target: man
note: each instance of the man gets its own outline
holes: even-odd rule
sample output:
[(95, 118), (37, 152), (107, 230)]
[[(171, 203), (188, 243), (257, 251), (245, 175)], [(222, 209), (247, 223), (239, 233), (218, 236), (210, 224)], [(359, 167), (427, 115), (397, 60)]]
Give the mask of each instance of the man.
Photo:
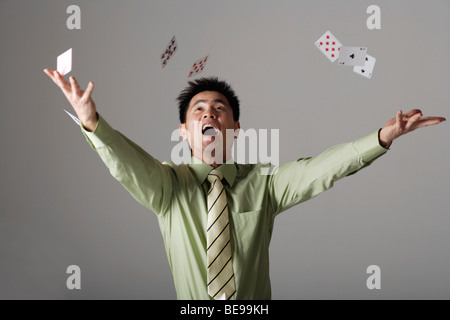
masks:
[[(233, 136), (227, 136), (227, 130), (239, 130), (239, 100), (228, 84), (215, 78), (203, 78), (191, 83), (179, 96), (180, 126), (181, 136), (188, 141), (192, 151), (191, 164), (176, 165), (171, 162), (159, 162), (123, 135), (115, 130), (97, 113), (95, 104), (91, 97), (94, 86), (90, 81), (85, 91), (81, 90), (74, 77), (70, 77), (70, 84), (56, 71), (45, 69), (45, 73), (59, 86), (73, 107), (82, 123), (82, 131), (92, 148), (96, 150), (115, 178), (143, 205), (156, 213), (162, 234), (177, 293), (178, 299), (271, 299), (271, 292), (269, 274), (269, 246), (275, 217), (284, 210), (309, 199), (332, 187), (334, 182), (358, 171), (385, 153), (394, 139), (415, 129), (443, 122), (446, 118), (436, 117), (422, 117), (421, 110), (413, 110), (405, 114), (400, 111), (381, 129), (353, 142), (332, 147), (316, 157), (302, 159), (281, 165), (274, 175), (262, 175), (260, 169), (268, 165), (258, 164), (251, 165), (235, 164), (228, 156)], [(218, 159), (216, 151), (206, 150), (214, 143), (227, 151)]]

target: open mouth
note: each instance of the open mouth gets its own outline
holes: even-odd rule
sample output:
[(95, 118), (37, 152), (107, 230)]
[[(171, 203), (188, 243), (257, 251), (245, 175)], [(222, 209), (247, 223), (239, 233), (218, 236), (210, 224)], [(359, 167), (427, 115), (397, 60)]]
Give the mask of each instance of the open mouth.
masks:
[(205, 124), (202, 129), (202, 134), (205, 135), (209, 135), (213, 136), (217, 135), (217, 132), (218, 130), (210, 124)]

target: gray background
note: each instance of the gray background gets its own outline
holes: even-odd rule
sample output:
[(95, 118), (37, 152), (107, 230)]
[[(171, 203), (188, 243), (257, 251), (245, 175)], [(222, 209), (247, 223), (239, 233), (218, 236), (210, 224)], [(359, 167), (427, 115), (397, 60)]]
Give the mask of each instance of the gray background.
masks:
[[(280, 162), (316, 155), (332, 145), (356, 139), (380, 128), (400, 109), (421, 108), (425, 115), (449, 116), (450, 50), (450, 0), (418, 1), (297, 1), (199, 1), (43, 1), (1, 0), (0, 5), (0, 299), (175, 299), (176, 295), (156, 217), (136, 202), (111, 176), (97, 155), (88, 145), (77, 126), (62, 110), (71, 108), (60, 91), (42, 71), (46, 67), (56, 69), (56, 56), (73, 47), (73, 72), (84, 88), (91, 79), (96, 85), (93, 96), (99, 111), (113, 127), (121, 131), (160, 160), (167, 160), (175, 143), (170, 141), (170, 134), (178, 127), (175, 97), (184, 86), (192, 63), (206, 55), (210, 57), (202, 76), (216, 75), (231, 83), (242, 101), (242, 128), (280, 128)], [(277, 218), (271, 245), (271, 276), (274, 299), (446, 299), (450, 298), (449, 210), (450, 170), (449, 125), (444, 124), (414, 132), (395, 141), (390, 152), (365, 170), (336, 184), (334, 188), (312, 200), (291, 209)], [(377, 58), (373, 77), (369, 80), (355, 74), (351, 68), (330, 63), (313, 44), (326, 30), (330, 30), (344, 45), (367, 46), (369, 54)], [(81, 290), (66, 289), (66, 268), (73, 263), (81, 267)], [(366, 8), (372, 4), (381, 6), (382, 30), (368, 30)], [(159, 56), (175, 34), (180, 48), (165, 69), (161, 68)], [(81, 7), (81, 30), (68, 30), (66, 9), (71, 3)], [(366, 268), (373, 264), (381, 267), (381, 290), (368, 290)]]

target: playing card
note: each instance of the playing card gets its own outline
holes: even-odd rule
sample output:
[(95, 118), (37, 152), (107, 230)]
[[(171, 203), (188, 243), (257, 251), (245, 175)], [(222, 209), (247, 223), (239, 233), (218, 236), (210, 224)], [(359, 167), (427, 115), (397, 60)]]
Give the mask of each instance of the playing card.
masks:
[(195, 61), (188, 76), (188, 77), (192, 77), (191, 76), (199, 73), (202, 72), (205, 66), (206, 62), (208, 58), (208, 56), (205, 57), (199, 60)]
[(81, 121), (76, 117), (74, 116), (66, 110), (64, 109), (65, 112), (73, 119), (76, 124), (77, 122), (77, 125), (81, 125)]
[(354, 72), (365, 77), (369, 79), (371, 78), (376, 60), (377, 59), (369, 55), (366, 55), (365, 62), (364, 66), (355, 66), (353, 69)]
[(160, 60), (161, 60), (162, 68), (164, 68), (167, 64), (171, 57), (173, 56), (177, 49), (177, 44), (175, 36), (173, 36), (171, 40), (165, 50), (161, 55)]
[(341, 47), (340, 50), (338, 63), (339, 65), (350, 66), (362, 66), (365, 64), (365, 60), (367, 53), (367, 48), (365, 47)]
[(70, 49), (63, 53), (57, 57), (57, 71), (63, 76), (70, 72), (72, 69), (72, 48), (70, 48)]
[(326, 31), (315, 43), (315, 44), (320, 51), (332, 62), (333, 62), (339, 57), (340, 53), (340, 48), (342, 45), (339, 41), (330, 31)]

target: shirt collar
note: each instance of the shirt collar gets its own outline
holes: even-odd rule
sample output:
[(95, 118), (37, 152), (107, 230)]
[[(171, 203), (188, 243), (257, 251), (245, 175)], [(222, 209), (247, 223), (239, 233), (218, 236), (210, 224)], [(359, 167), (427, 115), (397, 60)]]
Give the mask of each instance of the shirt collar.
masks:
[[(195, 158), (192, 156), (191, 161), (187, 166), (192, 170), (197, 178), (202, 185), (207, 176), (214, 168), (208, 164)], [(215, 169), (219, 170), (223, 174), (224, 178), (230, 186), (232, 186), (236, 177), (237, 169), (235, 163), (231, 157), (228, 161)]]

